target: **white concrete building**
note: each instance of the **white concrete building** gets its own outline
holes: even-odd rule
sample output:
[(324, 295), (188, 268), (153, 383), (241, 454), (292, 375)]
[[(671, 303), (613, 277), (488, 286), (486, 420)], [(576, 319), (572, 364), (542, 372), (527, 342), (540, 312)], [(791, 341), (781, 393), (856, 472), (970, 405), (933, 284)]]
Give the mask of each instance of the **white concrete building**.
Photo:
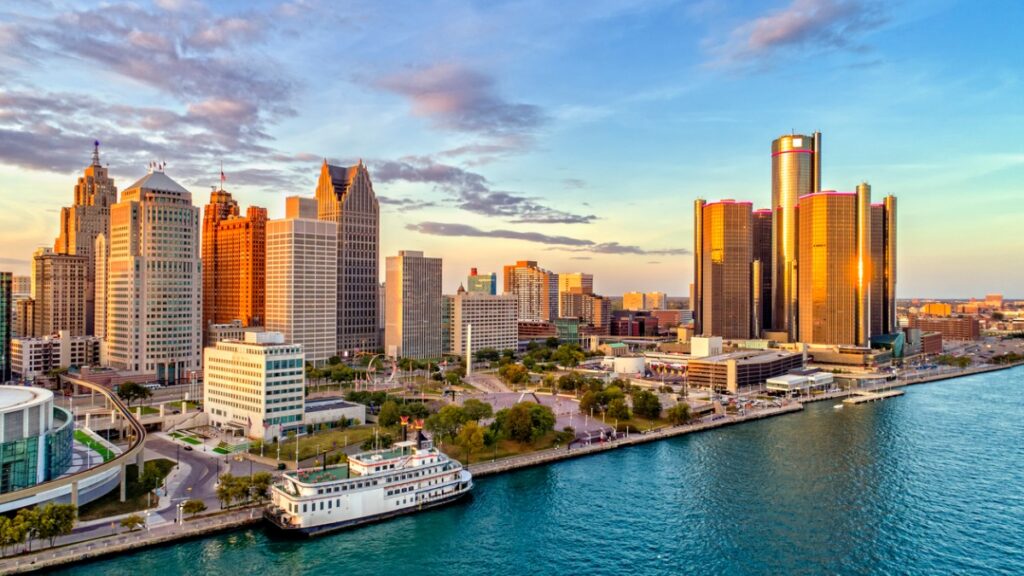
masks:
[(211, 347), (205, 349), (204, 368), (204, 410), (211, 424), (222, 429), (240, 432), (247, 437), (268, 440), (282, 437), (288, 430), (301, 427), (303, 423), (305, 386), (304, 356), (301, 344), (285, 343), (285, 337), (279, 332), (246, 332), (244, 341), (222, 341)]
[(290, 197), (286, 199), (286, 218), (281, 220), (272, 220), (267, 223), (266, 256), (266, 330), (283, 333), (286, 341), (302, 346), (307, 361), (319, 366), (338, 352), (337, 337), (338, 227), (336, 223), (316, 219), (316, 200), (312, 198)]
[(691, 338), (691, 358), (705, 358), (720, 355), (723, 351), (723, 338), (714, 336), (712, 337), (695, 337)]
[(335, 397), (309, 399), (305, 404), (305, 408), (303, 424), (307, 427), (316, 427), (322, 425), (329, 427), (337, 427), (344, 418), (354, 425), (366, 423), (366, 406), (348, 401)]
[(442, 262), (440, 258), (424, 257), (421, 251), (400, 251), (398, 255), (388, 257), (386, 264), (386, 306), (385, 351), (388, 356), (421, 359), (436, 359), (442, 355), (442, 322), (443, 298), (441, 292)]
[(518, 346), (518, 300), (514, 294), (495, 295), (462, 291), (454, 296), (449, 296), (449, 318), (450, 348), (446, 353), (461, 356), (466, 356), (467, 327), (472, 324), (471, 352), (475, 353), (483, 349), (504, 350), (516, 350)]
[(31, 381), (41, 376), (45, 376), (49, 370), (57, 368), (79, 367), (98, 364), (100, 360), (100, 339), (93, 336), (71, 336), (68, 330), (61, 330), (57, 336), (48, 336), (36, 338), (16, 338), (11, 341), (12, 372), (16, 378)]
[(202, 350), (201, 266), (199, 236), (199, 209), (192, 205), (191, 193), (169, 177), (157, 166), (150, 173), (123, 192), (121, 200), (110, 208), (111, 218), (106, 275), (106, 295), (104, 306), (107, 326), (105, 332), (105, 360), (111, 367), (121, 370), (153, 372), (161, 382), (179, 382), (198, 374), (201, 368)]

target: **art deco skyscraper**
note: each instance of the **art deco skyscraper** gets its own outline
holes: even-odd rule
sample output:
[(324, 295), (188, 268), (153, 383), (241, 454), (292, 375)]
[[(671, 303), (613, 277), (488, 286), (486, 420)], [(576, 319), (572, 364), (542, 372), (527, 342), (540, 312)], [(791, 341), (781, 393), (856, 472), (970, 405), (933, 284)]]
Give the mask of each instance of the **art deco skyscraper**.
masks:
[(242, 217), (237, 202), (223, 188), (211, 192), (210, 203), (206, 205), (204, 214), (202, 247), (203, 269), (203, 314), (204, 328), (211, 323), (227, 323), (237, 319), (245, 326), (262, 326), (265, 318), (266, 250), (266, 234), (267, 212), (265, 208), (250, 206)]
[(772, 202), (773, 218), (772, 299), (773, 303), (772, 316), (773, 327), (777, 330), (787, 332), (791, 338), (795, 338), (796, 332), (797, 232), (796, 207), (800, 196), (820, 191), (821, 175), (821, 133), (815, 132), (813, 136), (795, 135), (784, 135), (773, 141), (771, 150), (772, 160)]
[(283, 333), (287, 342), (301, 344), (307, 361), (320, 366), (337, 353), (337, 321), (338, 225), (317, 219), (317, 202), (314, 198), (288, 197), (286, 201), (286, 218), (267, 222), (266, 257), (266, 329)]
[(699, 228), (695, 232), (695, 264), (697, 268), (696, 302), (699, 306), (699, 333), (705, 336), (718, 336), (731, 339), (747, 339), (751, 337), (753, 324), (751, 307), (754, 288), (752, 276), (753, 265), (752, 242), (752, 203), (727, 200), (710, 203), (698, 199), (695, 209), (701, 213), (694, 221)]
[(504, 293), (517, 295), (519, 320), (526, 322), (552, 322), (558, 318), (558, 299), (559, 275), (539, 267), (536, 261), (524, 261), (511, 265), (504, 266)]
[(379, 281), (379, 204), (374, 192), (368, 171), (361, 161), (356, 166), (344, 167), (329, 165), (325, 160), (322, 166), (316, 193), (319, 219), (334, 222), (338, 225), (337, 305), (337, 344), (339, 353), (344, 356), (360, 350), (378, 349), (377, 316)]
[(105, 305), (107, 318), (106, 343), (106, 360), (113, 368), (155, 373), (160, 381), (174, 382), (197, 376), (201, 366), (202, 344), (201, 270), (199, 209), (192, 205), (192, 194), (165, 174), (160, 167), (153, 167), (150, 172), (123, 192), (121, 200), (110, 208), (110, 234)]
[(74, 188), (74, 204), (61, 210), (59, 235), (55, 242), (54, 249), (55, 253), (83, 256), (87, 258), (86, 279), (84, 290), (85, 310), (85, 334), (96, 334), (94, 306), (96, 297), (95, 274), (97, 257), (104, 256), (94, 254), (94, 245), (98, 235), (109, 233), (109, 210), (117, 201), (117, 190), (113, 179), (109, 178), (107, 168), (100, 165), (99, 142), (95, 141), (91, 165), (87, 167)]
[(437, 359), (442, 355), (442, 314), (444, 303), (441, 290), (442, 262), (440, 258), (424, 257), (421, 251), (400, 251), (397, 256), (388, 256), (386, 263), (386, 294), (385, 351), (389, 356), (419, 359)]

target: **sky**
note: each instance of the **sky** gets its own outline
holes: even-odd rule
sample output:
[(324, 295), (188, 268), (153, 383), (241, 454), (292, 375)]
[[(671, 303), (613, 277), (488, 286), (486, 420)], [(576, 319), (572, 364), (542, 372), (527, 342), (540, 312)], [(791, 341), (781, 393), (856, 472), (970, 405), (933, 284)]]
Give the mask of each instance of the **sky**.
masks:
[(244, 207), (255, 203), (280, 218), (286, 195), (312, 195), (321, 162), (367, 164), (381, 205), (381, 257), (409, 249), (444, 258), (444, 291), (452, 293), (472, 267), (500, 273), (502, 265), (529, 258), (556, 272), (591, 272), (597, 292), (611, 296), (634, 290), (686, 295), (692, 278), (693, 200), (747, 199), (764, 208), (770, 201), (770, 143), (781, 134), (823, 132), (823, 189), (848, 190), (868, 180), (876, 199), (891, 193), (898, 197), (898, 294), (902, 297), (951, 298), (998, 292), (1024, 298), (1024, 33), (1024, 3), (1011, 0), (964, 1), (774, 0), (748, 2), (640, 0), (545, 1), (382, 1), (199, 2), (194, 0), (89, 3), (6, 0), (0, 7), (0, 269), (26, 274), (33, 249), (54, 243), (61, 207), (72, 203), (75, 180), (89, 162), (94, 139), (120, 190), (143, 176), (150, 161), (166, 161), (166, 173), (193, 191), (193, 203), (203, 206), (223, 164), (227, 188)]

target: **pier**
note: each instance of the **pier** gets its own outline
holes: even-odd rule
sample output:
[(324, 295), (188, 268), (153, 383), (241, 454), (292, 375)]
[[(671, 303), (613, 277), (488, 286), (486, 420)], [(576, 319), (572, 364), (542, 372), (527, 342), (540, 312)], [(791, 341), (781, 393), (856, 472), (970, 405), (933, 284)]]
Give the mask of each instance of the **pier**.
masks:
[(906, 393), (902, 390), (887, 390), (880, 392), (859, 392), (843, 400), (844, 404), (854, 405), (868, 402), (872, 402), (889, 398), (901, 396)]

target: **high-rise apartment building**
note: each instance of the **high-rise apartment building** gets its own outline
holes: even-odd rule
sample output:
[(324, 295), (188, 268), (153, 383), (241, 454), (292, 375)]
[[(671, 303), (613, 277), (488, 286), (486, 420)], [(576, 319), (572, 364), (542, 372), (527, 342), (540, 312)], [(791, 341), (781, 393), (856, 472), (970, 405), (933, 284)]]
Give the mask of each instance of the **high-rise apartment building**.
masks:
[(379, 347), (377, 321), (379, 277), (379, 204), (374, 192), (368, 171), (361, 161), (356, 166), (344, 167), (329, 165), (325, 160), (322, 166), (316, 193), (319, 219), (337, 223), (337, 351), (344, 356), (363, 350), (374, 350)]
[(244, 326), (263, 326), (265, 312), (266, 258), (266, 235), (267, 213), (265, 208), (250, 206), (245, 216), (241, 216), (238, 204), (229, 193), (222, 189), (212, 191), (204, 213), (202, 247), (203, 271), (203, 326), (240, 320)]
[(116, 369), (155, 373), (161, 382), (175, 382), (198, 376), (202, 358), (202, 329), (200, 235), (199, 210), (192, 203), (191, 193), (164, 173), (158, 164), (144, 177), (124, 191), (120, 200), (110, 208), (110, 230), (106, 277), (105, 303), (106, 311), (106, 362)]
[(573, 318), (578, 319), (594, 327), (594, 333), (604, 335), (609, 334), (611, 322), (611, 306), (608, 298), (583, 291), (587, 289), (578, 286), (574, 286), (559, 294), (561, 313), (560, 318)]
[(821, 133), (815, 132), (812, 136), (796, 135), (784, 135), (773, 141), (771, 149), (772, 163), (772, 200), (773, 218), (772, 297), (773, 304), (772, 321), (775, 329), (787, 332), (792, 339), (796, 336), (797, 263), (797, 216), (796, 207), (801, 196), (821, 191)]
[(35, 280), (33, 297), (34, 317), (33, 336), (50, 336), (62, 330), (68, 330), (72, 336), (87, 335), (86, 320), (86, 294), (88, 290), (87, 270), (90, 262), (86, 256), (54, 253), (50, 248), (40, 248), (34, 254), (33, 267)]
[(8, 272), (0, 272), (0, 384), (7, 382), (11, 377), (11, 351), (13, 298), (12, 281), (12, 274)]
[(662, 310), (667, 308), (668, 298), (666, 293), (662, 292), (649, 292), (645, 294), (645, 304), (647, 310)]
[(302, 424), (305, 406), (305, 378), (303, 349), (301, 345), (286, 342), (283, 334), (276, 332), (245, 332), (243, 340), (222, 341), (205, 349), (203, 399), (205, 412), (214, 426), (223, 430), (240, 430), (248, 437), (268, 441), (282, 438), (290, 430), (299, 428)]
[(754, 278), (755, 286), (754, 300), (752, 312), (755, 316), (754, 321), (754, 337), (760, 337), (761, 330), (772, 329), (772, 267), (773, 248), (772, 239), (773, 211), (769, 209), (761, 209), (752, 211), (752, 240), (753, 260), (759, 264), (755, 266), (758, 278)]
[(495, 295), (497, 294), (497, 282), (496, 273), (484, 274), (479, 274), (477, 268), (471, 268), (470, 273), (467, 279), (466, 290), (471, 293), (477, 293)]
[(628, 311), (639, 311), (647, 309), (646, 302), (646, 294), (641, 292), (628, 292), (623, 295), (622, 309)]
[(536, 261), (519, 261), (515, 264), (504, 266), (504, 294), (515, 294), (517, 301), (519, 321), (530, 322), (550, 322), (557, 319), (559, 311), (558, 307), (559, 275), (539, 267)]
[(95, 239), (101, 234), (109, 234), (110, 218), (110, 209), (117, 201), (117, 189), (113, 180), (108, 175), (107, 168), (100, 164), (99, 151), (99, 141), (94, 146), (91, 165), (86, 168), (74, 188), (74, 202), (72, 206), (62, 208), (60, 215), (60, 230), (54, 246), (55, 253), (82, 256), (86, 258), (86, 278), (83, 293), (85, 304), (85, 334), (95, 334), (96, 324), (94, 309), (96, 296), (95, 275), (97, 259), (106, 256), (94, 253)]
[[(517, 301), (514, 295), (494, 295), (476, 292), (460, 291), (454, 296), (448, 296), (448, 316), (450, 341), (445, 353), (466, 357), (467, 349), (467, 340), (471, 340), (470, 345), (472, 354), (484, 349), (500, 350), (517, 350), (518, 342)], [(469, 339), (469, 326), (472, 326), (472, 337)]]
[(12, 292), (15, 297), (20, 296), (29, 296), (32, 294), (31, 289), (31, 276), (12, 275)]
[(562, 300), (561, 295), (575, 290), (580, 294), (593, 294), (593, 275), (580, 272), (574, 273), (558, 273), (558, 280), (559, 304), (558, 317), (565, 317), (567, 316), (562, 306)]
[(389, 356), (419, 359), (436, 359), (442, 356), (442, 316), (444, 303), (441, 292), (442, 262), (440, 258), (424, 257), (421, 251), (399, 251), (398, 256), (388, 256), (386, 262), (386, 306), (385, 351)]
[(695, 257), (696, 275), (695, 298), (698, 307), (695, 311), (695, 331), (704, 336), (715, 336), (731, 339), (746, 339), (751, 337), (753, 325), (752, 307), (754, 264), (752, 250), (752, 203), (729, 200), (709, 203), (698, 199), (695, 204)]
[(283, 334), (286, 342), (301, 345), (307, 362), (320, 366), (337, 353), (338, 239), (339, 228), (335, 223), (317, 219), (317, 200), (312, 198), (290, 197), (286, 199), (286, 214), (284, 219), (267, 222), (266, 255), (266, 328)]

